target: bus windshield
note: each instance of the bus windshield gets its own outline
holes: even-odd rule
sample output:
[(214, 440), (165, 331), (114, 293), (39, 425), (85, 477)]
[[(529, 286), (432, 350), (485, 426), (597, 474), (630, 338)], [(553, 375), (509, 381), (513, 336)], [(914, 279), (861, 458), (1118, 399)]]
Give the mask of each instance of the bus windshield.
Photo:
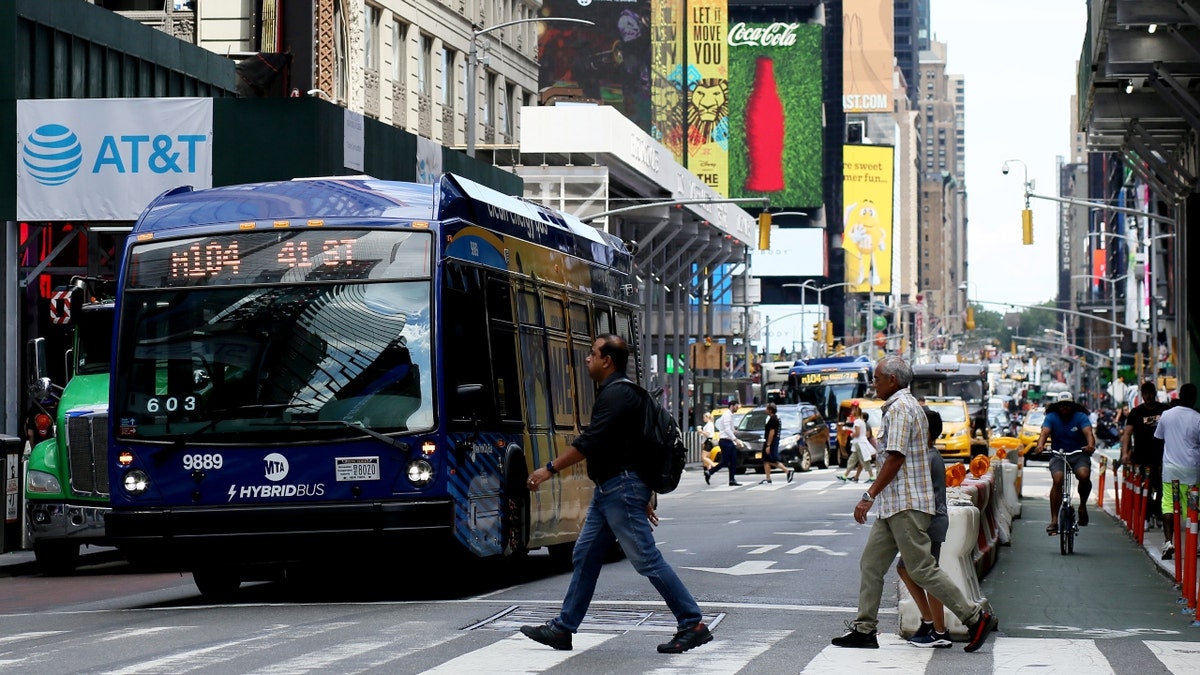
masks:
[(983, 402), (985, 382), (977, 376), (950, 376), (943, 379), (923, 379), (915, 378), (911, 386), (912, 393), (917, 397), (942, 396), (962, 398), (968, 405), (978, 405)]
[[(315, 282), (261, 285), (248, 282), (263, 275), (243, 261), (242, 272), (258, 272), (230, 283), (197, 287), (193, 279), (186, 288), (127, 291), (123, 301), (119, 362), (125, 365), (114, 376), (114, 433), (125, 440), (219, 443), (323, 441), (363, 437), (360, 425), (382, 433), (425, 431), (435, 427), (430, 340), (431, 282), (427, 275), (427, 234), (391, 233), (391, 251), (383, 261), (404, 261), (407, 248), (417, 249), (404, 269), (364, 274), (326, 270)], [(356, 259), (370, 267), (381, 262), (360, 254)], [(371, 280), (325, 281), (339, 276), (366, 277)]]

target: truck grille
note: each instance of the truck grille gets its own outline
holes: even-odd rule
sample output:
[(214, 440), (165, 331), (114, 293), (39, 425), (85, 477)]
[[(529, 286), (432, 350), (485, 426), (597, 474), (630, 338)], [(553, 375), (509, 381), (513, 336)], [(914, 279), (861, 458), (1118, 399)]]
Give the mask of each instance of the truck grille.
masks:
[(108, 417), (106, 413), (92, 415), (68, 416), (67, 423), (67, 441), (70, 466), (72, 490), (74, 494), (84, 496), (109, 496), (109, 479), (107, 457), (107, 429)]

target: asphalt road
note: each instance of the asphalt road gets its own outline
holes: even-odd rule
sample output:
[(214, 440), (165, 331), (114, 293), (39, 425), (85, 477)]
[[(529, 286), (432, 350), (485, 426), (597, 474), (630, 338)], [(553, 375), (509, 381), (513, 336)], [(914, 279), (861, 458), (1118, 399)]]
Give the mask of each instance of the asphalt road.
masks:
[(509, 576), (490, 566), (466, 571), (431, 568), (418, 551), (400, 551), (375, 571), (353, 566), (283, 583), (245, 585), (234, 603), (218, 606), (201, 600), (187, 575), (139, 572), (106, 551), (86, 557), (87, 565), (74, 577), (42, 577), (24, 554), (0, 555), (0, 669), (16, 672), (221, 673), (473, 673), (775, 673), (914, 672), (1175, 673), (1194, 672), (1200, 633), (1180, 611), (1170, 578), (1105, 515), (1095, 514), (1080, 536), (1074, 556), (1059, 555), (1057, 540), (1046, 536), (1048, 479), (1042, 464), (1026, 469), (1022, 519), (1015, 521), (1013, 542), (981, 585), (1000, 617), (1000, 630), (980, 653), (912, 648), (898, 639), (894, 575), (885, 588), (879, 650), (843, 650), (828, 645), (855, 613), (858, 582), (857, 562), (868, 528), (854, 523), (849, 513), (864, 486), (838, 482), (830, 469), (797, 476), (795, 483), (757, 486), (757, 476), (741, 476), (742, 487), (706, 486), (697, 470), (687, 473), (678, 491), (660, 499), (659, 546), (700, 602), (717, 639), (683, 656), (658, 655), (654, 646), (669, 639), (675, 623), (651, 585), (622, 560), (605, 566), (591, 611), (570, 652), (555, 651), (528, 641), (515, 629), (553, 617), (570, 581), (545, 555), (533, 555), (525, 571)]

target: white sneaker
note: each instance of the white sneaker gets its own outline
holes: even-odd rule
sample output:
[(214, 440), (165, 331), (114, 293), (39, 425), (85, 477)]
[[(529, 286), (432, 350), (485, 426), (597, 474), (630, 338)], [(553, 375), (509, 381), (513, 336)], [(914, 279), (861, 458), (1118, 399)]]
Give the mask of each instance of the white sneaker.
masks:
[(1160, 550), (1161, 550), (1161, 560), (1171, 560), (1173, 556), (1175, 549), (1173, 542), (1168, 541), (1163, 544)]

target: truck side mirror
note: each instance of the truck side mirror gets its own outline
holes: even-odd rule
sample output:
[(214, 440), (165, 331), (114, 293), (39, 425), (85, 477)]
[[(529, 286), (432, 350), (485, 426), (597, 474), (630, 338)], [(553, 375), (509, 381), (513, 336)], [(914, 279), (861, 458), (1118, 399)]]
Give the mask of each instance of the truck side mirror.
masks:
[(28, 340), (26, 362), (30, 370), (28, 377), (28, 390), (31, 397), (40, 402), (45, 402), (51, 400), (52, 385), (47, 370), (45, 338), (40, 337)]

